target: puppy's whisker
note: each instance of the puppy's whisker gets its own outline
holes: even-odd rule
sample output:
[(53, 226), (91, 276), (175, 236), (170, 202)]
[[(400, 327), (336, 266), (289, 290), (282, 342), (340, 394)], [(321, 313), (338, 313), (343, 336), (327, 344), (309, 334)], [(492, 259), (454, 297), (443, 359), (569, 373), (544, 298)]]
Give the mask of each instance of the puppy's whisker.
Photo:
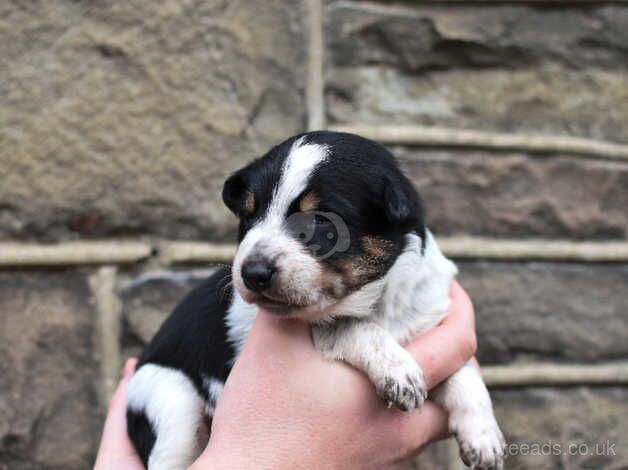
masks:
[(226, 296), (231, 293), (233, 284), (232, 275), (230, 271), (219, 281), (219, 285), (222, 284), (222, 287), (219, 287), (219, 298), (222, 303), (225, 300)]

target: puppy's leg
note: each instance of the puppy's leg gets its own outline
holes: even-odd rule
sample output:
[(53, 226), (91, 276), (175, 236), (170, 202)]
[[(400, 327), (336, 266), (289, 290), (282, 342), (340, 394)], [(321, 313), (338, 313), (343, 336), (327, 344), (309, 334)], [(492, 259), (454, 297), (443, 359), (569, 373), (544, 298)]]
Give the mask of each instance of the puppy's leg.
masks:
[(313, 326), (313, 336), (315, 345), (327, 358), (343, 360), (366, 373), (376, 388), (377, 393), (390, 405), (394, 404), (403, 411), (421, 407), (427, 394), (426, 386), (421, 368), (414, 359), (394, 338), (389, 332), (372, 322), (346, 318), (329, 325), (320, 324)]
[[(207, 436), (204, 423), (204, 413), (205, 403), (188, 377), (181, 371), (153, 364), (144, 364), (136, 371), (129, 384), (127, 391), (127, 399), (128, 415), (144, 416), (154, 435), (154, 441), (148, 450), (150, 454), (141, 458), (146, 462), (149, 470), (176, 469), (186, 469), (200, 454)], [(137, 429), (130, 426), (129, 433), (137, 432)], [(132, 440), (137, 441), (139, 436), (130, 435)]]
[(430, 392), (430, 398), (443, 407), (449, 414), (449, 427), (458, 442), (463, 461), (473, 469), (501, 469), (503, 464), (505, 441), (494, 416), (490, 397), (485, 385), (478, 371), (470, 363), (466, 365)]

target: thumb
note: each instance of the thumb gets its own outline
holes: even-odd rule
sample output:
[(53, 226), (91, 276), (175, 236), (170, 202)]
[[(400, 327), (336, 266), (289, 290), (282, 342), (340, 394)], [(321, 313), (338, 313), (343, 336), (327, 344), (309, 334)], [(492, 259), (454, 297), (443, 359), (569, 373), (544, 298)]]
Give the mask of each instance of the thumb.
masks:
[(303, 348), (312, 349), (311, 331), (311, 327), (303, 321), (296, 319), (283, 318), (260, 309), (251, 328), (245, 347), (249, 346), (256, 346), (263, 342), (265, 348), (284, 347), (289, 345), (292, 347), (298, 346)]

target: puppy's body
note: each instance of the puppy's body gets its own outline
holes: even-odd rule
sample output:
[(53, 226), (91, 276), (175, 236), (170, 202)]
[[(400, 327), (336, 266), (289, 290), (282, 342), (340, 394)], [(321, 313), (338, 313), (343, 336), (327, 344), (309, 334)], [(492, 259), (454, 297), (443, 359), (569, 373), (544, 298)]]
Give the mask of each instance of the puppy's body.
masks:
[[(197, 456), (208, 437), (208, 424), (227, 375), (248, 334), (258, 305), (280, 316), (300, 318), (312, 324), (315, 345), (328, 358), (344, 360), (367, 374), (381, 398), (405, 410), (420, 408), (427, 394), (421, 369), (401, 344), (435, 326), (448, 311), (448, 287), (457, 270), (442, 254), (424, 225), (418, 195), (385, 149), (365, 139), (346, 134), (319, 132), (293, 137), (232, 176), (225, 184), (224, 201), (240, 218), (240, 242), (230, 277), (228, 269), (221, 269), (186, 297), (172, 314), (143, 353), (128, 391), (128, 431), (143, 460), (151, 468), (185, 468)], [(477, 468), (501, 467), (503, 439), (494, 418), (488, 393), (476, 370), (467, 365), (430, 393), (430, 397), (446, 408), (450, 415), (450, 427), (460, 443), (463, 459)]]

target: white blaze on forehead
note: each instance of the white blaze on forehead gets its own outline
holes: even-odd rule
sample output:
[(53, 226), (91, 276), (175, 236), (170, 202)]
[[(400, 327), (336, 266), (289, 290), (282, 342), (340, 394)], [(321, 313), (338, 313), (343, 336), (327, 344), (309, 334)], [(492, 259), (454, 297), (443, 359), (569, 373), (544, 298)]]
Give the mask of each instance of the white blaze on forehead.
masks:
[(278, 185), (275, 189), (265, 220), (277, 222), (281, 221), (286, 214), (289, 207), (292, 203), (306, 188), (311, 175), (318, 165), (322, 163), (327, 157), (327, 150), (326, 146), (314, 144), (303, 144), (304, 138), (300, 138), (294, 142), (282, 168), (282, 173)]

